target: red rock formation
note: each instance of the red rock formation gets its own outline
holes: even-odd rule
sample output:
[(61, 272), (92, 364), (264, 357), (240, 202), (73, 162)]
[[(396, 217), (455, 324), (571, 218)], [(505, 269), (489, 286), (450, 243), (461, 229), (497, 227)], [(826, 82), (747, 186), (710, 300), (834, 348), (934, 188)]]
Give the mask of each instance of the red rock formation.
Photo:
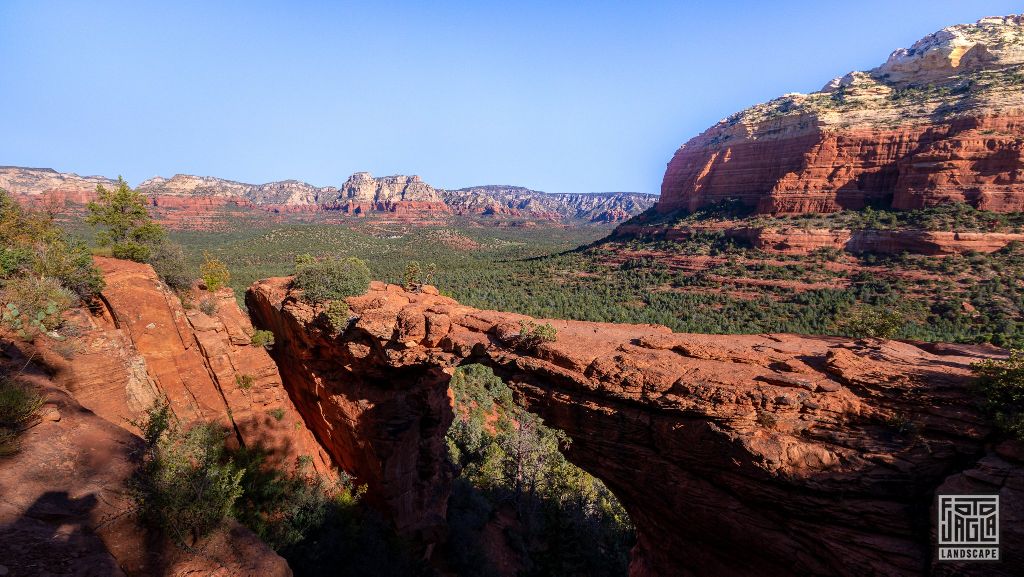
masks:
[(922, 208), (950, 202), (966, 202), (978, 208), (1002, 212), (1024, 211), (1024, 162), (1021, 139), (1024, 134), (1024, 100), (1018, 86), (1024, 55), (1021, 17), (985, 19), (976, 24), (951, 27), (920, 42), (915, 49), (897, 51), (887, 64), (867, 73), (853, 72), (810, 95), (790, 94), (729, 117), (683, 145), (667, 166), (658, 211), (692, 210), (733, 198), (759, 213), (830, 212), (878, 204), (899, 209)]
[(638, 539), (631, 566), (631, 575), (828, 575), (1019, 574), (1024, 568), (1024, 511), (1010, 507), (1002, 520), (1004, 561), (1001, 565), (934, 564), (930, 516), (936, 488), (969, 486), (998, 492), (1008, 501), (1023, 498), (1021, 444), (993, 450), (985, 444), (991, 430), (975, 409), (969, 364), (996, 351), (972, 347), (787, 335), (718, 336), (675, 334), (659, 326), (552, 321), (559, 339), (528, 351), (516, 346), (521, 315), (477, 310), (432, 293), (409, 293), (396, 286), (373, 283), (367, 295), (348, 299), (354, 319), (340, 336), (329, 335), (316, 325), (314, 310), (288, 289), (288, 278), (256, 282), (246, 295), (255, 323), (273, 330), (282, 346), (275, 349), (286, 382), (299, 408), (336, 459), (352, 466), (403, 527), (433, 526), (447, 492), (448, 473), (441, 438), (451, 416), (443, 390), (452, 366), (468, 362), (488, 363), (511, 384), (518, 401), (572, 438), (567, 457), (605, 482), (623, 502), (637, 527)]
[[(1024, 210), (1024, 161), (1019, 140), (1024, 133), (1024, 119), (1018, 115), (995, 118), (979, 117), (927, 126), (909, 126), (891, 131), (860, 128), (830, 130), (817, 127), (767, 139), (722, 141), (723, 130), (716, 127), (692, 140), (678, 150), (666, 169), (658, 211), (665, 213), (681, 209), (691, 211), (728, 199), (738, 199), (758, 213), (834, 212), (845, 209), (860, 209), (870, 204), (882, 204), (901, 209), (920, 208), (948, 202), (966, 202), (978, 208), (1002, 212)], [(758, 127), (762, 131), (778, 130), (778, 121)]]
[(752, 227), (727, 222), (676, 228), (665, 226), (626, 225), (616, 228), (614, 235), (620, 237), (637, 236), (641, 238), (680, 241), (690, 238), (694, 233), (719, 232), (730, 238), (741, 240), (760, 250), (785, 254), (806, 255), (818, 249), (829, 248), (855, 253), (898, 254), (906, 253), (939, 256), (976, 252), (991, 253), (1002, 249), (1014, 242), (1024, 242), (1024, 233), (954, 232), (905, 229), (901, 230), (867, 230), (779, 228)]
[(81, 405), (72, 394), (35, 369), (31, 362), (11, 346), (0, 357), (12, 356), (10, 364), (0, 361), (0, 372), (25, 371), (21, 378), (40, 392), (46, 400), (37, 423), (20, 435), (21, 451), (13, 456), (0, 459), (0, 574), (18, 576), (45, 575), (149, 577), (155, 575), (181, 576), (194, 575), (291, 577), (288, 564), (249, 530), (230, 519), (224, 528), (204, 539), (196, 549), (186, 550), (140, 525), (132, 512), (133, 505), (126, 492), (127, 483), (134, 472), (142, 441), (123, 427), (126, 423), (113, 423)]
[[(331, 475), (331, 462), (303, 422), (289, 398), (273, 360), (263, 348), (251, 345), (252, 326), (237, 304), (229, 288), (212, 294), (194, 289), (194, 300), (209, 298), (216, 303), (216, 313), (210, 317), (196, 308), (184, 309), (178, 296), (163, 286), (149, 265), (106, 258), (95, 258), (106, 284), (101, 296), (104, 307), (99, 317), (82, 310), (75, 311), (71, 320), (82, 334), (58, 345), (66, 359), (50, 350), (46, 356), (48, 363), (58, 369), (57, 378), (82, 405), (113, 424), (134, 430), (128, 422), (137, 419), (158, 398), (167, 398), (174, 413), (185, 422), (216, 421), (236, 432), (238, 442), (249, 446), (262, 445), (271, 452), (271, 462), (290, 467), (300, 455), (312, 457), (315, 470)], [(252, 377), (252, 386), (242, 387), (237, 377)]]

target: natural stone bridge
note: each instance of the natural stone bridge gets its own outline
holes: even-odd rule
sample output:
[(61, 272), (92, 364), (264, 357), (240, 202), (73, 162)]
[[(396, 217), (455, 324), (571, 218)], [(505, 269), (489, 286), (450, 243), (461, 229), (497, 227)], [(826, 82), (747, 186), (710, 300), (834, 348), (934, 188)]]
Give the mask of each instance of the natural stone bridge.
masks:
[[(454, 365), (479, 362), (490, 366), (511, 385), (517, 401), (572, 437), (568, 458), (606, 483), (626, 507), (639, 533), (631, 564), (631, 575), (828, 575), (1021, 574), (1024, 538), (1024, 448), (1010, 441), (995, 445), (970, 390), (970, 363), (999, 351), (978, 347), (783, 335), (677, 335), (660, 326), (557, 321), (558, 340), (525, 352), (514, 345), (522, 316), (465, 307), (429, 288), (416, 293), (374, 282), (366, 295), (348, 299), (354, 319), (339, 336), (316, 321), (317, 310), (297, 299), (285, 277), (255, 283), (245, 297), (255, 325), (275, 332), (275, 356), (287, 388), (304, 418), (336, 461), (369, 485), (369, 497), (393, 518), (399, 530), (430, 543), (441, 538), (451, 477), (443, 438), (453, 416), (446, 385)], [(934, 501), (940, 486), (943, 493), (1000, 492), (1002, 498), (1002, 564), (947, 564), (934, 562)]]

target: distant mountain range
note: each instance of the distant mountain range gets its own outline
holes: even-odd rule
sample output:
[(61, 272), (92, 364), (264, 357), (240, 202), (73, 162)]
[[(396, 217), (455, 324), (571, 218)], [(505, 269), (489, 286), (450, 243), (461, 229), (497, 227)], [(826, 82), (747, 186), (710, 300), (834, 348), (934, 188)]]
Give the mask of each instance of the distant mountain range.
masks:
[[(360, 215), (383, 212), (412, 216), (419, 214), (447, 214), (539, 221), (578, 221), (600, 223), (624, 221), (654, 205), (658, 195), (628, 192), (577, 194), (550, 194), (521, 187), (488, 185), (454, 190), (436, 189), (417, 176), (397, 176), (374, 177), (368, 172), (357, 172), (339, 186), (318, 187), (301, 181), (289, 180), (260, 184), (250, 184), (207, 176), (177, 175), (170, 178), (154, 177), (139, 184), (135, 189), (147, 196), (154, 207), (200, 211), (227, 205), (246, 206), (281, 213), (332, 211)], [(73, 204), (83, 204), (93, 197), (97, 185), (116, 186), (116, 180), (100, 176), (81, 176), (71, 173), (61, 173), (52, 169), (0, 166), (0, 186), (18, 197), (32, 201), (49, 196)]]

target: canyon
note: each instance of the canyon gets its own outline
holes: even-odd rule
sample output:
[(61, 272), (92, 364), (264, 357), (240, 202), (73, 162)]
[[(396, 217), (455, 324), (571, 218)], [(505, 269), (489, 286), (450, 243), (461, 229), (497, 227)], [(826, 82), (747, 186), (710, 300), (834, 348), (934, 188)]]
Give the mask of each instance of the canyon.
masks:
[[(450, 217), (470, 217), (501, 221), (516, 220), (533, 223), (593, 223), (600, 224), (624, 221), (650, 208), (658, 198), (654, 195), (638, 193), (549, 194), (520, 187), (486, 186), (452, 190), (436, 189), (417, 176), (393, 176), (375, 177), (366, 172), (358, 172), (349, 177), (342, 185), (321, 187), (295, 180), (250, 184), (206, 176), (176, 175), (170, 178), (156, 177), (141, 182), (135, 189), (145, 196), (158, 220), (173, 228), (209, 228), (226, 225), (240, 213), (266, 216), (269, 212), (280, 221), (308, 218), (313, 215), (388, 215), (408, 221), (431, 223)], [(94, 198), (97, 184), (112, 189), (118, 181), (100, 176), (83, 176), (46, 169), (0, 166), (0, 185), (25, 203), (45, 207), (66, 207), (81, 212), (83, 205)]]
[(986, 18), (974, 24), (951, 26), (921, 40), (908, 49), (896, 50), (885, 64), (866, 72), (853, 72), (829, 82), (822, 90), (809, 94), (789, 94), (730, 116), (681, 146), (667, 165), (657, 210), (661, 213), (696, 210), (725, 200), (738, 201), (757, 214), (792, 214), (854, 210), (869, 206), (911, 209), (962, 201), (982, 210), (1009, 212), (1024, 210), (1024, 159), (1022, 152), (1024, 101), (1019, 87), (1024, 77), (1024, 40), (1021, 16)]
[[(370, 482), (370, 494), (404, 528), (423, 539), (439, 533), (450, 477), (442, 438), (453, 412), (445, 397), (451, 369), (466, 362), (488, 364), (514, 389), (517, 401), (569, 435), (568, 458), (609, 485), (636, 524), (638, 541), (632, 556), (631, 575), (792, 575), (1017, 574), (1024, 562), (1015, 552), (1024, 542), (1018, 498), (1024, 485), (1020, 442), (990, 443), (992, 431), (972, 401), (970, 363), (1003, 354), (993, 347), (784, 335), (677, 335), (664, 327), (547, 320), (557, 331), (557, 341), (524, 348), (519, 337), (524, 316), (465, 307), (425, 286), (419, 293), (375, 282), (367, 294), (346, 299), (351, 311), (348, 326), (336, 334), (319, 324), (317, 308), (303, 302), (286, 277), (256, 282), (245, 297), (255, 325), (274, 331), (278, 343), (273, 352), (296, 405), (331, 455)], [(955, 490), (999, 493), (1009, 505), (1003, 512), (1004, 563), (985, 567), (935, 563), (931, 546), (935, 494)]]

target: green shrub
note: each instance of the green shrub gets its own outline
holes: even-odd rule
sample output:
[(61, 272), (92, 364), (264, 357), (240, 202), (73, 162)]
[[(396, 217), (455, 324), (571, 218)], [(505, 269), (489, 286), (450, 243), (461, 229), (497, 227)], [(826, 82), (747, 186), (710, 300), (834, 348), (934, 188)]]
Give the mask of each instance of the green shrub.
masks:
[(18, 435), (34, 418), (44, 401), (42, 397), (26, 386), (21, 384), (10, 378), (0, 377), (0, 457), (14, 454), (19, 450)]
[(212, 316), (216, 315), (218, 308), (216, 300), (212, 298), (205, 298), (200, 301), (198, 309), (204, 314), (208, 316)]
[(278, 407), (270, 410), (268, 412), (276, 421), (280, 421), (284, 419), (285, 413), (284, 409)]
[(302, 541), (317, 531), (340, 506), (351, 505), (358, 499), (358, 494), (351, 490), (348, 477), (342, 475), (338, 483), (333, 483), (310, 469), (311, 459), (299, 457), (291, 471), (284, 471), (266, 465), (267, 452), (261, 448), (238, 450), (236, 456), (245, 466), (245, 475), (242, 480), (245, 495), (237, 508), (238, 518), (272, 548), (279, 551)]
[(200, 272), (207, 289), (212, 292), (216, 291), (225, 286), (230, 282), (230, 273), (226, 265), (221, 261), (212, 257), (208, 253), (204, 253), (204, 262), (200, 268)]
[(0, 189), (0, 284), (7, 278), (29, 275), (54, 278), (80, 298), (88, 300), (102, 289), (103, 281), (99, 271), (93, 266), (90, 251), (85, 244), (71, 239), (54, 224), (52, 216), (43, 212), (23, 210), (4, 190)]
[(370, 272), (364, 261), (351, 257), (343, 259), (332, 258), (297, 267), (292, 286), (303, 291), (303, 297), (307, 302), (319, 303), (362, 294), (368, 290), (370, 279)]
[(265, 347), (269, 347), (273, 345), (275, 341), (274, 334), (270, 331), (257, 329), (259, 330), (255, 330), (251, 338), (251, 344), (254, 346)]
[(557, 339), (557, 331), (553, 326), (548, 323), (542, 325), (538, 325), (531, 321), (520, 321), (520, 331), (516, 340), (516, 345), (524, 349), (533, 349), (546, 342), (555, 342)]
[(236, 384), (240, 389), (244, 390), (248, 390), (252, 388), (255, 384), (255, 380), (254, 376), (246, 374), (237, 374), (236, 377)]
[(404, 285), (407, 291), (414, 291), (418, 290), (421, 284), (421, 269), (419, 263), (416, 261), (410, 261), (406, 266), (404, 277)]
[(907, 323), (906, 316), (898, 310), (890, 308), (856, 306), (843, 313), (841, 317), (835, 320), (834, 326), (841, 334), (857, 338), (894, 338)]
[(85, 221), (101, 229), (96, 236), (98, 244), (105, 247), (110, 246), (114, 258), (122, 258), (144, 263), (150, 258), (153, 248), (166, 236), (163, 228), (152, 220), (146, 208), (146, 200), (144, 196), (132, 190), (120, 176), (116, 187), (112, 192), (101, 185), (96, 185), (97, 200), (88, 204), (89, 214)]
[(137, 423), (146, 442), (145, 449), (140, 467), (130, 487), (141, 519), (149, 526), (159, 529), (178, 544), (187, 545), (194, 543), (220, 525), (231, 512), (236, 501), (243, 493), (241, 482), (244, 472), (225, 456), (223, 431), (213, 424), (200, 424), (186, 430), (181, 429), (171, 413), (167, 402), (154, 404), (141, 423)]
[(193, 272), (187, 264), (182, 246), (176, 243), (164, 240), (154, 247), (148, 261), (162, 281), (175, 291), (182, 291), (190, 289), (195, 278)]
[(333, 335), (337, 335), (346, 328), (350, 317), (350, 310), (348, 304), (344, 301), (338, 300), (327, 302), (322, 312), (318, 315), (318, 319)]
[(987, 360), (976, 364), (972, 367), (978, 378), (977, 384), (983, 398), (984, 405), (1000, 429), (1017, 439), (1024, 440), (1024, 350), (1013, 350), (1009, 358), (1002, 360)]
[(9, 279), (0, 293), (0, 304), (3, 308), (0, 320), (22, 339), (30, 340), (39, 334), (48, 332), (59, 326), (62, 321), (61, 316), (76, 300), (74, 295), (56, 280), (51, 278), (28, 275)]

